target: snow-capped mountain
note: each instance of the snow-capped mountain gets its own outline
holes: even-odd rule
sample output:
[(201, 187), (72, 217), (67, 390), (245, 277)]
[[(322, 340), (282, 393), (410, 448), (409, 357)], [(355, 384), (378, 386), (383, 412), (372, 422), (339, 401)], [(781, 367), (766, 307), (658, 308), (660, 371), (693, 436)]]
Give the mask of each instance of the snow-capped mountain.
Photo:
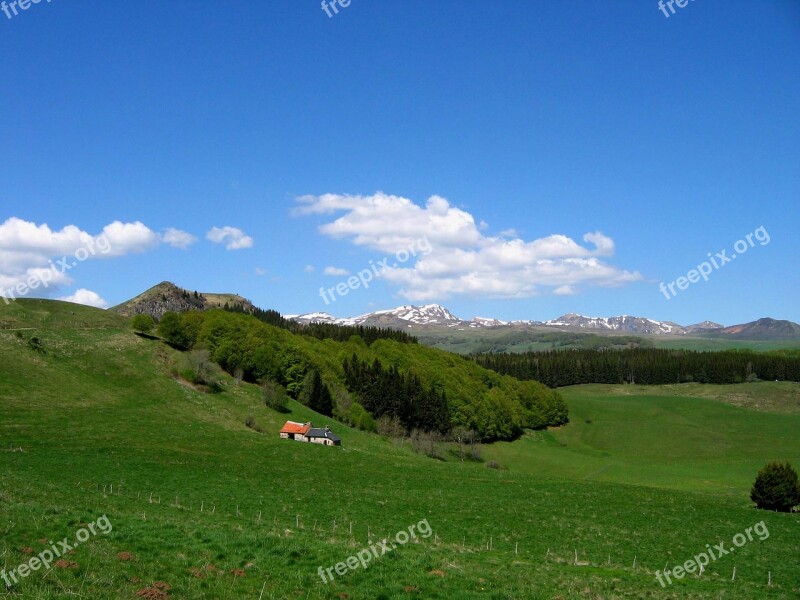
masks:
[(315, 313), (310, 313), (298, 315), (282, 315), (287, 319), (296, 321), (303, 324), (318, 323), (328, 323), (337, 324), (338, 319), (326, 312), (313, 312)]
[(593, 333), (614, 332), (633, 334), (666, 335), (685, 335), (689, 333), (709, 333), (720, 329), (724, 326), (709, 321), (686, 327), (667, 321), (660, 321), (648, 318), (625, 315), (610, 317), (593, 317), (570, 313), (548, 321), (527, 320), (505, 321), (496, 318), (484, 317), (475, 317), (470, 320), (461, 319), (440, 304), (430, 304), (422, 306), (405, 305), (392, 309), (376, 311), (353, 317), (337, 318), (326, 312), (317, 312), (298, 315), (287, 315), (285, 317), (304, 324), (315, 323), (325, 323), (354, 326), (361, 325), (406, 329), (411, 328), (442, 327), (462, 329), (505, 328), (554, 328), (571, 331), (580, 331)]
[(400, 326), (452, 325), (464, 323), (461, 319), (452, 314), (448, 309), (437, 304), (431, 304), (422, 306), (406, 305), (392, 309), (377, 311), (353, 317), (337, 318), (327, 313), (322, 312), (297, 315), (285, 315), (285, 318), (294, 320), (303, 323), (330, 323), (353, 326), (364, 325), (385, 327)]
[(445, 327), (462, 329), (469, 328), (474, 329), (504, 327), (541, 327), (565, 329), (573, 331), (602, 332), (617, 332), (637, 334), (684, 334), (686, 329), (674, 323), (624, 315), (615, 317), (590, 317), (572, 313), (547, 321), (503, 321), (495, 318), (477, 317), (470, 320), (464, 320), (454, 315), (446, 308), (436, 303), (422, 306), (406, 305), (387, 310), (381, 310), (353, 317), (337, 318), (325, 312), (320, 312), (285, 316), (301, 323), (328, 323), (353, 326), (362, 325), (399, 328)]
[(287, 318), (303, 323), (326, 323), (342, 325), (359, 325), (385, 327), (398, 329), (435, 330), (445, 328), (461, 330), (477, 330), (498, 328), (545, 331), (558, 330), (599, 334), (662, 335), (678, 336), (687, 335), (706, 337), (738, 337), (742, 339), (800, 339), (800, 325), (790, 322), (765, 318), (751, 323), (727, 327), (711, 321), (706, 321), (685, 327), (670, 321), (661, 321), (648, 318), (625, 315), (610, 317), (594, 317), (570, 313), (548, 321), (525, 320), (504, 321), (495, 318), (475, 317), (470, 320), (463, 320), (442, 306), (434, 303), (422, 306), (406, 305), (387, 310), (381, 310), (350, 318), (337, 318), (325, 312), (317, 312), (298, 315), (283, 315)]
[(676, 334), (683, 333), (684, 328), (672, 322), (657, 321), (652, 319), (625, 315), (614, 317), (591, 317), (570, 313), (556, 319), (543, 322), (545, 325), (583, 330), (599, 330), (646, 334)]
[(477, 326), (495, 327), (498, 326), (507, 325), (509, 322), (499, 320), (495, 318), (474, 317), (471, 322), (472, 325)]

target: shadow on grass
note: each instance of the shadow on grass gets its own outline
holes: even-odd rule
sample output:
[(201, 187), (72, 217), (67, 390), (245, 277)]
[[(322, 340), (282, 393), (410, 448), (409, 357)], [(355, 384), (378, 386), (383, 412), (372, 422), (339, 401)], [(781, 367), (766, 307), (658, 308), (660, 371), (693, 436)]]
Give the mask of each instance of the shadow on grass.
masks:
[(134, 331), (135, 334), (140, 337), (145, 339), (152, 340), (160, 340), (161, 338), (157, 336), (150, 334), (142, 332)]

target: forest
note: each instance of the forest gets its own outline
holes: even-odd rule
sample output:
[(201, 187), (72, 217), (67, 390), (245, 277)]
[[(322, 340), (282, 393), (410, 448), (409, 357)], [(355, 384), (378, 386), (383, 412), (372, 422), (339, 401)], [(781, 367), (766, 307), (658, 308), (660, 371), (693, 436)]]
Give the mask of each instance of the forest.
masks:
[(421, 383), (419, 377), (411, 373), (403, 373), (393, 366), (385, 369), (377, 357), (372, 363), (360, 360), (356, 354), (343, 361), (344, 377), (348, 390), (356, 395), (364, 407), (374, 418), (378, 419), (384, 416), (397, 417), (406, 430), (418, 429), (446, 434), (451, 430), (451, 420), (445, 392), (432, 385), (426, 388)]
[(746, 350), (704, 351), (645, 348), (633, 348), (618, 350), (599, 350), (577, 349), (509, 354), (478, 354), (470, 357), (479, 365), (522, 380), (535, 380), (552, 387), (591, 383), (605, 383), (668, 384), (692, 382), (716, 384), (729, 384), (760, 380), (800, 381), (800, 357), (797, 353), (781, 351), (769, 352), (758, 352)]
[(461, 356), (398, 339), (375, 328), (351, 328), (363, 332), (367, 340), (352, 331), (344, 340), (324, 336), (326, 329), (314, 328), (322, 338), (309, 334), (309, 328), (303, 327), (297, 332), (265, 323), (271, 315), (256, 316), (230, 310), (215, 309), (181, 313), (167, 312), (160, 321), (157, 330), (160, 337), (176, 349), (203, 353), (236, 379), (261, 384), (271, 382), (282, 386), (290, 397), (302, 401), (307, 398), (309, 406), (362, 429), (371, 429), (381, 417), (398, 420), (405, 429), (443, 433), (458, 427), (473, 431), (484, 441), (515, 439), (526, 429), (536, 429), (568, 422), (568, 408), (558, 392), (534, 381), (521, 381), (492, 372)]

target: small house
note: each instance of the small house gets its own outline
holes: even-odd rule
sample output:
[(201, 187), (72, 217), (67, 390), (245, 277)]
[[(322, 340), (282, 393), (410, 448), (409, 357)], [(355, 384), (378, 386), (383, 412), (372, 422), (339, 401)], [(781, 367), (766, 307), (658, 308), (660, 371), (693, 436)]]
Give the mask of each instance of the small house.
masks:
[(337, 446), (341, 445), (341, 439), (331, 431), (329, 427), (323, 428), (310, 428), (305, 435), (308, 442), (332, 446)]
[(341, 446), (341, 439), (331, 431), (329, 427), (321, 428), (314, 428), (310, 422), (304, 424), (291, 421), (287, 421), (280, 431), (280, 438), (304, 442), (320, 444), (330, 446)]
[(306, 438), (306, 434), (311, 428), (311, 422), (305, 424), (289, 421), (288, 420), (279, 433), (282, 439), (291, 439), (297, 441), (308, 441)]

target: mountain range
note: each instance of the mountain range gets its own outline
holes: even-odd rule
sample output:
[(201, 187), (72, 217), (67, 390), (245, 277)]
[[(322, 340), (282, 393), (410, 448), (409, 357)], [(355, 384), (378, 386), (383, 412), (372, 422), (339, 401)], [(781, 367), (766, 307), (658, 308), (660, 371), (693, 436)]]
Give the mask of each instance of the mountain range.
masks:
[[(609, 317), (595, 317), (569, 313), (550, 320), (522, 320), (506, 321), (489, 317), (475, 317), (466, 321), (439, 304), (405, 305), (390, 309), (376, 311), (353, 317), (339, 318), (325, 312), (282, 315), (286, 318), (303, 324), (318, 323), (355, 326), (359, 325), (408, 330), (415, 332), (452, 330), (497, 331), (528, 330), (582, 332), (586, 333), (670, 336), (705, 337), (746, 340), (759, 340), (800, 339), (800, 325), (791, 321), (763, 318), (748, 323), (726, 326), (709, 320), (686, 326), (669, 321), (663, 321), (645, 317), (625, 315)], [(167, 311), (178, 312), (236, 306), (249, 313), (256, 308), (249, 300), (235, 294), (191, 292), (165, 281), (110, 310), (128, 316), (139, 313), (148, 313), (158, 320)]]
[(467, 320), (457, 317), (448, 309), (438, 304), (428, 304), (423, 306), (405, 305), (392, 309), (376, 311), (353, 317), (338, 318), (324, 312), (283, 316), (301, 323), (323, 323), (343, 325), (359, 325), (398, 328), (416, 330), (434, 328), (466, 329), (527, 328), (593, 333), (713, 337), (722, 336), (734, 339), (791, 339), (800, 337), (800, 325), (790, 321), (764, 318), (751, 322), (727, 327), (709, 320), (686, 326), (669, 321), (662, 321), (644, 317), (625, 315), (609, 317), (595, 317), (569, 313), (550, 320), (525, 320), (505, 321), (495, 318), (477, 317)]

